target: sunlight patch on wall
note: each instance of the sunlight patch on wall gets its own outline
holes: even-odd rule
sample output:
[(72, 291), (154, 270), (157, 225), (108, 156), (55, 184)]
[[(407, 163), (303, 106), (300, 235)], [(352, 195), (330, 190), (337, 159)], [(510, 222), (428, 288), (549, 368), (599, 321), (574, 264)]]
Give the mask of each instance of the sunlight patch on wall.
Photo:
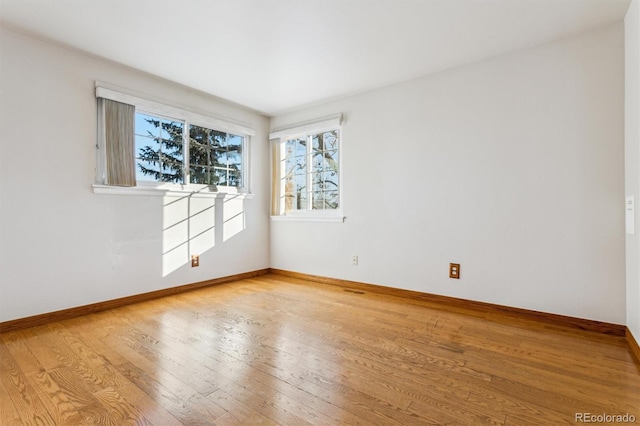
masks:
[(216, 199), (208, 198), (190, 198), (190, 205), (189, 228), (189, 238), (190, 254), (201, 254), (215, 246), (215, 217), (216, 211), (215, 207)]
[(189, 201), (188, 197), (164, 197), (163, 208), (163, 217), (162, 260), (163, 278), (180, 267), (185, 263), (189, 256), (188, 239), (188, 223)]
[(244, 199), (240, 198), (232, 198), (225, 200), (223, 212), (223, 241), (226, 241), (245, 229)]
[(206, 195), (193, 193), (187, 195), (175, 194), (165, 195), (163, 199), (162, 263), (162, 276), (164, 277), (191, 263), (191, 255), (201, 255), (228, 240), (245, 229), (245, 212), (244, 197), (228, 194)]
[(215, 208), (216, 198), (184, 196), (179, 197), (173, 196), (165, 196), (163, 206), (163, 251), (162, 272), (164, 277), (190, 262), (191, 254), (201, 254), (215, 246)]

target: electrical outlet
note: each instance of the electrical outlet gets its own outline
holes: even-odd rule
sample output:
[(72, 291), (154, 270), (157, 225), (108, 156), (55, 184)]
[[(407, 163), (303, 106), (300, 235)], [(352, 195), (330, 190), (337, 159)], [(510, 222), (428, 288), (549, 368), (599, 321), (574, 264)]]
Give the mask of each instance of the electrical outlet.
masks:
[(198, 267), (199, 265), (199, 255), (192, 255), (191, 258), (191, 267)]
[(452, 263), (450, 263), (449, 270), (449, 277), (455, 279), (459, 279), (460, 277), (460, 264)]
[(358, 266), (359, 258), (358, 260), (358, 255), (354, 255), (353, 257), (352, 255), (352, 265), (354, 266)]

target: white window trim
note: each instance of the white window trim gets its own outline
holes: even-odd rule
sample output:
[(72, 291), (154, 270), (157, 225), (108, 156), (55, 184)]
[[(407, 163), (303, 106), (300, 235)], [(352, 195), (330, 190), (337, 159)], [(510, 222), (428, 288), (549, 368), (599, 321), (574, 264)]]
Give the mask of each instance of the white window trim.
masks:
[[(250, 147), (251, 137), (257, 135), (255, 130), (243, 124), (201, 113), (157, 100), (152, 97), (96, 81), (95, 86), (96, 97), (107, 99), (136, 106), (136, 112), (145, 113), (183, 121), (189, 124), (210, 128), (221, 131), (235, 134), (244, 138), (242, 163), (243, 187), (215, 186), (215, 190), (206, 185), (185, 184), (145, 181), (136, 182), (136, 187), (121, 187), (105, 185), (106, 155), (105, 157), (103, 135), (99, 134), (97, 146), (98, 154), (96, 173), (96, 182), (92, 187), (95, 194), (134, 195), (151, 195), (162, 196), (168, 193), (185, 194), (196, 194), (200, 196), (235, 195), (243, 195), (249, 199), (253, 198), (250, 189)], [(105, 118), (98, 116), (98, 126), (101, 130), (101, 121)]]
[[(277, 221), (311, 221), (334, 222), (344, 222), (343, 207), (343, 190), (344, 186), (342, 169), (343, 167), (343, 153), (342, 148), (343, 136), (341, 127), (342, 121), (342, 114), (336, 114), (315, 120), (296, 124), (291, 126), (275, 129), (270, 133), (269, 138), (272, 143), (276, 143), (282, 148), (284, 141), (311, 134), (334, 130), (339, 130), (338, 150), (339, 154), (339, 177), (340, 181), (339, 196), (339, 209), (331, 210), (297, 210), (275, 215), (271, 215), (271, 219)], [(282, 190), (281, 185), (278, 185), (278, 194), (273, 194), (279, 201), (279, 210), (283, 209), (280, 195)], [(278, 170), (277, 176), (280, 180), (282, 170)]]
[(344, 222), (345, 218), (340, 211), (340, 213), (334, 213), (331, 215), (298, 215), (294, 214), (278, 215), (272, 215), (271, 218), (272, 221), (292, 221), (315, 222)]
[(204, 114), (181, 106), (169, 103), (163, 100), (156, 100), (151, 96), (140, 94), (124, 89), (114, 89), (113, 87), (101, 82), (96, 82), (96, 97), (99, 97), (136, 106), (139, 109), (167, 116), (168, 117), (188, 121), (192, 124), (211, 127), (222, 131), (250, 136), (256, 136), (256, 131), (248, 126), (208, 114)]
[(275, 129), (270, 133), (269, 138), (270, 140), (279, 139), (290, 139), (299, 135), (309, 133), (319, 133), (325, 130), (339, 128), (342, 122), (342, 114), (336, 114), (334, 115), (328, 116), (317, 120), (305, 122), (294, 125), (281, 128)]
[(189, 196), (197, 198), (201, 197), (208, 198), (231, 198), (254, 199), (254, 194), (237, 191), (235, 187), (218, 187), (216, 192), (210, 186), (190, 184), (186, 185), (158, 182), (144, 182), (138, 182), (138, 186), (134, 187), (125, 187), (96, 184), (92, 185), (93, 192), (97, 194), (124, 195), (147, 196), (155, 196), (159, 197), (166, 196)]

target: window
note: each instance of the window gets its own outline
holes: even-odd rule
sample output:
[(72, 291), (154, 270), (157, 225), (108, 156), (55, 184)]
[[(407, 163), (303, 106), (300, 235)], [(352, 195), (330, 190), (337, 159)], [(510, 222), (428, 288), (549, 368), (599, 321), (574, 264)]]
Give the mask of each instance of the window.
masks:
[(339, 187), (338, 148), (339, 134), (337, 129), (287, 140), (283, 144), (282, 166), (282, 178), (284, 186), (285, 213), (297, 210), (334, 210), (339, 208)]
[[(172, 184), (181, 191), (185, 188), (195, 191), (203, 187), (210, 187), (215, 191), (220, 191), (220, 187), (224, 188), (223, 192), (248, 192), (248, 164), (247, 147), (250, 135), (256, 134), (253, 130), (240, 125), (169, 106), (97, 86), (96, 91), (99, 104), (99, 128), (97, 185), (114, 186), (143, 186), (148, 189), (163, 183), (162, 188), (167, 189), (166, 184)], [(112, 171), (112, 164), (118, 165), (117, 174)], [(120, 119), (124, 114), (132, 119)], [(120, 163), (131, 164), (122, 168)]]
[[(136, 181), (145, 181), (198, 184), (242, 188), (243, 153), (244, 137), (206, 127), (152, 115), (148, 113), (136, 112), (135, 119)], [(183, 130), (188, 127), (188, 144), (184, 140), (186, 134)], [(186, 165), (184, 158), (188, 158)]]
[(274, 201), (273, 212), (274, 216), (317, 218), (341, 218), (342, 205), (341, 201), (340, 138), (340, 115), (308, 125), (297, 126), (271, 133), (271, 138), (274, 142)]

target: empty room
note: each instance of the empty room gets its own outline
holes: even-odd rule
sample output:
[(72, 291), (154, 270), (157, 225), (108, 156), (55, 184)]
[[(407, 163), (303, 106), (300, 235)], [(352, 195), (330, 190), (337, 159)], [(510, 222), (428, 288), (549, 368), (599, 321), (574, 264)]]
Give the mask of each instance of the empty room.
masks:
[(0, 0), (0, 425), (352, 425), (535, 425), (640, 423), (640, 219), (634, 204), (640, 201), (640, 0)]

